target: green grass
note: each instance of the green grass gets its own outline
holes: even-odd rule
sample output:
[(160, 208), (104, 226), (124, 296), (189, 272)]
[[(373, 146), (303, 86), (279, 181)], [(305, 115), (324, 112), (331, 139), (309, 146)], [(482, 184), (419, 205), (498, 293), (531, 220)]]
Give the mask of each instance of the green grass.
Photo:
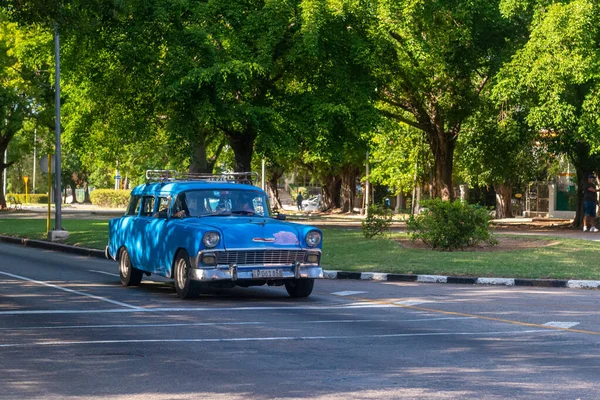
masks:
[(466, 252), (460, 251), (444, 252), (421, 249), (402, 248), (398, 243), (388, 239), (365, 239), (359, 230), (350, 230), (329, 228), (324, 229), (323, 268), (350, 271), (451, 275), (462, 276), (539, 278), (562, 279), (600, 279), (600, 264), (597, 260), (600, 253), (600, 244), (596, 242), (562, 238), (536, 237), (536, 239), (556, 242), (555, 245), (533, 249), (487, 252)]
[[(86, 247), (100, 249), (104, 249), (107, 243), (108, 231), (108, 221), (91, 220), (63, 219), (63, 228), (69, 232), (69, 239), (64, 243)], [(0, 234), (35, 239), (46, 239), (46, 219), (0, 219)]]
[[(566, 279), (591, 279), (600, 280), (600, 264), (597, 260), (600, 249), (600, 243), (596, 242), (561, 238), (537, 237), (536, 239), (556, 242), (556, 245), (533, 249), (487, 252), (443, 252), (420, 249), (408, 249), (389, 239), (365, 239), (359, 229), (324, 228), (323, 267), (329, 269), (352, 271), (451, 275), (462, 276), (481, 276)], [(92, 248), (103, 249), (107, 242), (108, 221), (64, 219), (63, 227), (71, 233), (67, 243)], [(37, 239), (45, 239), (46, 221), (29, 219), (0, 219), (0, 234)]]

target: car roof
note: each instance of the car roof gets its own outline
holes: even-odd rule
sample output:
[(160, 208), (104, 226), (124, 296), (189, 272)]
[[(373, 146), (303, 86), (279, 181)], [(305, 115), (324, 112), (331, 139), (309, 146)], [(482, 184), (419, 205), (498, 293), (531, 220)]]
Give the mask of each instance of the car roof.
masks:
[(236, 183), (232, 183), (209, 181), (176, 181), (172, 182), (155, 182), (139, 185), (134, 188), (131, 193), (133, 195), (175, 195), (181, 192), (193, 190), (232, 190), (252, 191), (264, 193), (264, 192), (261, 188), (251, 185)]

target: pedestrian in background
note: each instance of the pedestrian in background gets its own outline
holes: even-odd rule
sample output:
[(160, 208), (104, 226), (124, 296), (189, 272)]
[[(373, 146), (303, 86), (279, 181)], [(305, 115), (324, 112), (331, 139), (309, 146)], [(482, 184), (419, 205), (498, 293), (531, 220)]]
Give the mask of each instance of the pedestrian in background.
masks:
[(584, 198), (584, 221), (583, 232), (588, 231), (588, 226), (590, 232), (597, 232), (598, 230), (595, 226), (596, 209), (597, 195), (597, 191), (595, 177), (593, 174), (588, 175), (588, 180), (585, 191)]
[(298, 192), (297, 198), (296, 199), (297, 203), (297, 207), (300, 212), (302, 209), (302, 205), (303, 197), (301, 192)]

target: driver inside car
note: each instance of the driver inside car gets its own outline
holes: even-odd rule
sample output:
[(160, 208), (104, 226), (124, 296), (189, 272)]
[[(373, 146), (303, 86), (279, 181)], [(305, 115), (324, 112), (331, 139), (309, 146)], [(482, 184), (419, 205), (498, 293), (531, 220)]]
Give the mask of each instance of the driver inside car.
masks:
[(251, 197), (245, 195), (241, 195), (237, 200), (234, 208), (232, 211), (234, 212), (254, 214), (255, 212), (252, 199)]

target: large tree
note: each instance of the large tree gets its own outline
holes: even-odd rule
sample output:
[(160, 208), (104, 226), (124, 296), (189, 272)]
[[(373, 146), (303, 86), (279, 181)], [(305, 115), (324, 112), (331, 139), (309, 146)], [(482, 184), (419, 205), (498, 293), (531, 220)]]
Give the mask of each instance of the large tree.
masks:
[[(10, 143), (23, 128), (25, 121), (34, 117), (34, 111), (42, 109), (43, 95), (47, 86), (47, 79), (39, 70), (39, 65), (43, 65), (43, 55), (39, 55), (37, 60), (27, 56), (27, 48), (37, 42), (42, 31), (36, 27), (27, 28), (19, 28), (17, 24), (9, 21), (4, 13), (0, 11), (0, 175), (17, 160), (11, 158), (4, 164), (3, 157)], [(0, 209), (6, 208), (5, 192), (0, 188)]]
[(578, 202), (575, 224), (579, 225), (582, 219), (583, 196), (589, 172), (598, 171), (600, 143), (600, 95), (600, 6), (596, 1), (586, 0), (558, 1), (521, 1), (507, 0), (503, 6), (507, 14), (521, 20), (525, 16), (532, 21), (527, 42), (504, 67), (500, 75), (496, 93), (499, 102), (506, 111), (504, 118), (512, 118), (516, 114), (526, 113), (528, 123), (538, 134), (538, 138), (553, 152), (566, 154), (577, 170)]
[(500, 120), (503, 112), (498, 109), (492, 101), (488, 101), (468, 122), (465, 126), (457, 144), (457, 170), (459, 176), (472, 187), (479, 186), (493, 186), (496, 196), (495, 218), (506, 218), (513, 217), (511, 204), (513, 188), (525, 185), (534, 180), (546, 166), (547, 147), (535, 142), (535, 131), (526, 124), (524, 113), (514, 113), (513, 118)]
[(376, 65), (381, 84), (378, 91), (381, 101), (381, 113), (388, 117), (405, 123), (423, 132), (434, 158), (434, 170), (433, 195), (445, 199), (454, 199), (454, 191), (452, 177), (454, 152), (457, 139), (467, 118), (471, 117), (479, 105), (479, 96), (507, 56), (507, 50), (511, 47), (510, 38), (520, 34), (516, 24), (502, 17), (499, 10), (499, 0), (437, 1), (400, 0), (395, 2), (374, 1), (377, 11), (377, 27), (374, 31), (380, 45)]

